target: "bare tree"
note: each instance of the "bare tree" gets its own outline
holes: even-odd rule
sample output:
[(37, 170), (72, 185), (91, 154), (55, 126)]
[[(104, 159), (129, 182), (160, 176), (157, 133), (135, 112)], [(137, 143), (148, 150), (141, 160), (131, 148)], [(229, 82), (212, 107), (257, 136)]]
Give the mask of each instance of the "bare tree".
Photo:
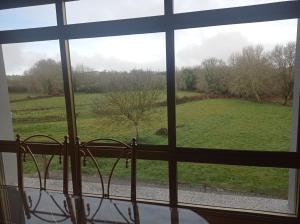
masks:
[(202, 63), (202, 66), (205, 79), (206, 82), (208, 87), (208, 92), (213, 93), (219, 95), (227, 95), (229, 90), (228, 91), (228, 86), (229, 78), (228, 69), (224, 61), (220, 59), (214, 58), (207, 58), (209, 59), (205, 59)]
[(276, 45), (269, 55), (269, 58), (272, 64), (275, 69), (275, 73), (277, 74), (277, 84), (279, 85), (277, 89), (281, 93), (279, 93), (283, 99), (283, 105), (286, 105), (288, 101), (292, 98), (293, 91), (294, 77), (294, 70), (295, 60), (296, 46), (295, 42), (290, 42), (285, 45)]
[(63, 93), (62, 74), (61, 67), (60, 63), (52, 59), (44, 59), (37, 62), (28, 70), (24, 72), (24, 78), (25, 84), (30, 92), (49, 95), (59, 95)]
[(94, 112), (100, 115), (105, 116), (109, 116), (112, 118), (111, 121), (125, 121), (130, 123), (134, 128), (137, 140), (139, 140), (139, 129), (141, 122), (147, 121), (149, 118), (149, 111), (154, 108), (159, 99), (161, 99), (162, 91), (160, 83), (151, 75), (138, 74), (124, 76), (116, 80), (115, 84), (118, 85), (118, 89), (104, 94), (104, 97), (95, 99), (94, 104)]
[(263, 96), (267, 93), (268, 81), (270, 81), (270, 67), (271, 67), (263, 48), (260, 44), (256, 46), (250, 46), (243, 48), (242, 52), (241, 54), (237, 53), (232, 55), (230, 59), (231, 66), (233, 75), (232, 85), (230, 89), (234, 95), (241, 97), (252, 98), (256, 99), (257, 101), (261, 101)]

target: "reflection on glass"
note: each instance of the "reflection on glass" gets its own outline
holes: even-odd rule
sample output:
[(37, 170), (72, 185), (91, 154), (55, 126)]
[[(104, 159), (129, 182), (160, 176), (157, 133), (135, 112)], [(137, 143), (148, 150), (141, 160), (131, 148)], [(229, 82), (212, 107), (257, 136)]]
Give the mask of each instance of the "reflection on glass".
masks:
[(175, 31), (176, 64), (177, 68), (176, 76), (177, 96), (177, 146), (213, 148), (265, 150), (289, 150), (291, 139), (291, 118), (292, 108), (296, 33), (297, 29), (297, 20), (286, 20), (282, 21), (224, 26)]
[(54, 4), (48, 4), (50, 5), (45, 5), (26, 7), (10, 9), (0, 10), (0, 30), (7, 30), (20, 29), (31, 28), (42, 27), (53, 26), (57, 25), (56, 20), (56, 13)]
[(80, 0), (82, 1), (66, 2), (67, 18), (69, 24), (90, 22), (103, 21), (121, 19), (142, 17), (160, 15), (164, 13), (164, 0), (154, 0), (150, 1), (146, 0)]
[(166, 144), (167, 140), (167, 133), (166, 129), (167, 125), (166, 110), (166, 88), (164, 40), (163, 34), (147, 34), (141, 35), (74, 40), (70, 40), (70, 47), (73, 72), (78, 133), (82, 140), (88, 140), (96, 138), (112, 138), (126, 142), (130, 142), (133, 137), (140, 143), (162, 144)]
[(178, 179), (179, 187), (178, 196), (181, 203), (197, 204), (242, 209), (246, 209), (282, 213), (294, 213), (295, 211), (291, 206), (293, 198), (288, 199), (289, 183), (289, 170), (281, 168), (250, 167), (244, 166), (234, 166), (224, 165), (206, 164), (178, 163)]
[[(174, 0), (174, 12), (177, 13), (196, 11), (208, 10), (226, 8), (235, 7), (246, 6), (263, 4), (279, 2), (287, 1), (285, 0), (201, 0), (203, 1), (195, 0), (183, 0), (185, 1), (179, 0)], [(296, 1), (294, 0), (289, 0), (292, 1)]]
[(110, 199), (90, 196), (74, 197), (57, 192), (41, 191), (37, 189), (32, 189), (28, 188), (24, 191), (19, 191), (14, 188), (0, 188), (0, 194), (6, 203), (0, 204), (0, 210), (1, 214), (5, 214), (0, 221), (7, 223), (37, 223), (41, 224), (54, 223), (138, 223), (165, 223), (176, 224), (180, 223), (199, 224), (209, 224), (206, 220), (198, 214), (190, 209), (180, 208), (171, 208), (167, 205), (161, 205), (145, 203), (137, 203), (126, 200)]

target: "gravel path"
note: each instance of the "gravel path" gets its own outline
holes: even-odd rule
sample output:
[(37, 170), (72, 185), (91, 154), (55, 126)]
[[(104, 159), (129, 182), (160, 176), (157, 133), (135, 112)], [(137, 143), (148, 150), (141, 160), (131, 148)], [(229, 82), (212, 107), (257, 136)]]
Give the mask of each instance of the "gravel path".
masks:
[[(180, 187), (178, 193), (179, 201), (192, 204), (199, 204), (211, 206), (226, 207), (232, 208), (256, 210), (273, 212), (284, 213), (292, 213), (289, 209), (287, 200), (267, 198), (263, 197), (242, 195), (236, 195), (232, 193), (224, 192), (203, 192)], [(139, 198), (155, 200), (168, 201), (168, 188), (162, 186), (150, 184), (137, 184), (137, 197)], [(111, 195), (130, 197), (130, 185), (122, 183), (120, 184), (111, 184)], [(86, 192), (96, 194), (101, 194), (101, 188), (99, 183), (87, 182), (83, 182), (83, 192)], [(62, 189), (62, 181), (50, 179), (47, 182), (47, 189), (60, 190)], [(24, 179), (26, 187), (38, 187), (39, 183), (37, 178), (32, 178), (26, 177)]]

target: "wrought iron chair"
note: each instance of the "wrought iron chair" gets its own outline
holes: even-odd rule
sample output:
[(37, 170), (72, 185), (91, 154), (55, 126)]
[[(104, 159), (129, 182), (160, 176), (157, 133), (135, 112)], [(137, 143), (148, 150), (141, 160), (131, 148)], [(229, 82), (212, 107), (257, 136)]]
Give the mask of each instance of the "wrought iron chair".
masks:
[[(46, 135), (34, 135), (27, 138), (21, 141), (20, 135), (18, 135), (16, 140), (18, 149), (17, 152), (17, 160), (18, 182), (18, 186), (20, 190), (24, 190), (23, 162), (27, 161), (26, 160), (27, 153), (31, 158), (33, 162), (37, 172), (39, 180), (39, 190), (46, 190), (47, 186), (47, 175), (52, 161), (55, 155), (59, 155), (59, 163), (62, 164), (62, 155), (63, 157), (63, 191), (66, 195), (68, 192), (68, 160), (67, 143), (68, 139), (66, 136), (63, 143), (61, 143), (55, 139)], [(51, 145), (55, 145), (56, 149), (51, 155), (47, 163), (44, 173), (43, 180), (42, 179), (41, 171), (37, 162), (36, 156), (33, 152), (32, 147), (40, 144), (44, 144), (44, 146)], [(39, 141), (34, 142), (33, 139), (46, 139), (48, 143), (42, 143)], [(48, 153), (43, 153), (43, 150), (40, 150), (42, 154), (50, 154)]]
[[(128, 161), (131, 160), (131, 201), (136, 203), (136, 150), (137, 146), (135, 138), (130, 145), (117, 140), (111, 139), (100, 139), (102, 138), (92, 140), (81, 144), (78, 138), (76, 139), (77, 150), (80, 152), (80, 176), (79, 185), (81, 182), (82, 177), (81, 168), (81, 160), (83, 160), (83, 166), (87, 165), (86, 164), (86, 158), (89, 157), (94, 165), (97, 171), (100, 180), (102, 191), (102, 198), (110, 198), (110, 192), (111, 180), (114, 173), (116, 167), (121, 159), (122, 158), (126, 158), (126, 168), (128, 168)], [(103, 176), (99, 164), (94, 155), (98, 150), (113, 150), (111, 151), (117, 154), (117, 155), (109, 174), (106, 191), (105, 190)], [(80, 185), (80, 190), (82, 193), (82, 186)]]

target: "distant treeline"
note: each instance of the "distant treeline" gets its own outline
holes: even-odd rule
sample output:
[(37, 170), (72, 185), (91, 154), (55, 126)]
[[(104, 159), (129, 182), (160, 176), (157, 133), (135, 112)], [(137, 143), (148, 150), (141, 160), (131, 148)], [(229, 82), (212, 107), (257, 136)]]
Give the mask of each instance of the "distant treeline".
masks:
[(286, 105), (293, 95), (295, 58), (296, 45), (293, 41), (284, 45), (278, 45), (269, 51), (265, 51), (261, 45), (244, 47), (242, 51), (231, 55), (227, 63), (220, 59), (214, 58), (209, 58), (205, 60), (198, 66), (191, 68), (183, 68), (177, 71), (176, 80), (177, 88), (183, 90), (192, 90), (209, 94), (213, 94), (218, 96), (233, 97), (251, 99), (258, 101), (266, 101), (281, 100), (282, 104)]
[[(294, 42), (290, 42), (285, 45), (277, 45), (272, 50), (267, 51), (260, 45), (244, 47), (241, 52), (236, 52), (231, 55), (227, 63), (221, 59), (215, 58), (209, 58), (199, 62), (199, 66), (181, 68), (176, 70), (176, 85), (178, 90), (189, 90), (222, 97), (233, 97), (251, 99), (259, 101), (266, 101), (281, 100), (282, 104), (287, 104), (292, 98), (293, 93), (295, 56), (296, 46)], [(74, 91), (78, 92), (91, 93), (95, 92), (99, 93), (113, 91), (130, 88), (132, 82), (141, 83), (144, 79), (147, 84), (151, 82), (154, 88), (166, 88), (166, 77), (165, 72), (158, 72), (146, 70), (134, 70), (121, 72), (117, 71), (94, 71), (91, 69), (83, 66), (79, 66), (72, 70)], [(7, 78), (10, 92), (26, 92), (41, 95), (49, 95), (54, 96), (63, 94), (63, 85), (61, 68), (61, 64), (51, 59), (39, 61), (21, 76), (12, 75)]]
[[(118, 71), (94, 71), (87, 67), (83, 66), (77, 66), (72, 72), (73, 87), (75, 92), (90, 93), (100, 93), (126, 89), (131, 87), (133, 82), (143, 83), (143, 81), (149, 84), (150, 80), (154, 88), (166, 88), (166, 81), (165, 72), (157, 72), (145, 70)], [(23, 75), (12, 75), (8, 76), (8, 84), (10, 92), (25, 92), (40, 95), (45, 95), (52, 96), (63, 95), (63, 81), (61, 68), (61, 64), (52, 59), (43, 59), (34, 64), (29, 70), (25, 71)]]

